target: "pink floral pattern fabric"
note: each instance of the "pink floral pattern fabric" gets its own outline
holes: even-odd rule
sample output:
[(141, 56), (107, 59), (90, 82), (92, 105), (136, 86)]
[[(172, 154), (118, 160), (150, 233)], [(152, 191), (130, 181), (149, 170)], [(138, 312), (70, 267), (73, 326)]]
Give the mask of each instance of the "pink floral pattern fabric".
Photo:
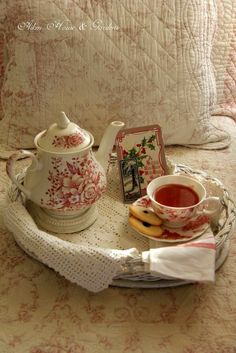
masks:
[[(4, 207), (9, 181), (5, 173), (5, 162), (1, 160), (0, 165), (0, 313), (0, 349), (1, 353), (114, 353), (120, 352), (147, 353), (165, 352), (186, 353), (235, 353), (236, 307), (236, 242), (235, 233), (231, 240), (229, 256), (216, 275), (216, 282), (210, 285), (204, 284), (185, 285), (181, 287), (158, 289), (136, 289), (112, 287), (97, 294), (93, 294), (66, 280), (49, 268), (30, 257), (19, 248), (13, 237), (5, 228), (2, 222), (2, 211)], [(236, 125), (229, 119), (224, 122), (220, 121), (220, 127), (228, 130), (232, 136), (232, 143), (229, 148), (217, 151), (192, 150), (184, 147), (166, 147), (166, 154), (175, 162), (186, 164), (194, 168), (203, 170), (220, 179), (231, 193), (232, 198), (236, 200), (236, 177), (235, 173), (236, 161)], [(21, 160), (17, 167), (20, 171), (28, 162)]]
[(223, 99), (219, 102), (222, 113), (224, 113), (229, 116), (231, 116), (236, 122), (236, 87), (235, 83), (236, 79), (236, 26), (235, 26), (233, 34), (233, 38), (232, 38), (228, 64), (226, 69), (226, 73), (224, 83)]
[(211, 56), (215, 72), (216, 80), (217, 98), (217, 102), (214, 108), (214, 114), (225, 116), (223, 115), (229, 116), (235, 119), (236, 115), (235, 104), (236, 106), (236, 97), (235, 88), (236, 72), (235, 68), (236, 58), (236, 39), (235, 4), (234, 0), (217, 0), (218, 24), (212, 50), (212, 56)]

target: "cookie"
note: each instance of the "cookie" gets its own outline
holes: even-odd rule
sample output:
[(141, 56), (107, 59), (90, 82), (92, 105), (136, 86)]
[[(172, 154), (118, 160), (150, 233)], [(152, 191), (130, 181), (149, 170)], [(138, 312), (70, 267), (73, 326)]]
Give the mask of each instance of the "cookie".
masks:
[(152, 225), (159, 226), (162, 222), (160, 218), (151, 210), (141, 206), (137, 206), (131, 205), (129, 207), (130, 214), (137, 218), (138, 219), (144, 222), (146, 222)]
[(146, 235), (154, 237), (159, 237), (162, 235), (163, 231), (161, 227), (160, 226), (152, 225), (146, 222), (140, 220), (130, 215), (128, 219), (128, 221), (131, 227), (135, 229), (137, 231)]

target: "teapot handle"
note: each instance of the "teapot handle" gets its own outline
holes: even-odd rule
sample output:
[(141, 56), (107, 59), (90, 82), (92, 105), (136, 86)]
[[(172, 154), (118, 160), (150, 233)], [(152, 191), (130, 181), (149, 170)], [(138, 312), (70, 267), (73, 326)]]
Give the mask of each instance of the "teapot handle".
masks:
[(9, 177), (14, 184), (29, 198), (31, 193), (31, 192), (24, 187), (17, 179), (14, 172), (14, 165), (16, 161), (25, 157), (31, 157), (33, 161), (34, 166), (34, 170), (37, 169), (39, 164), (37, 159), (35, 155), (32, 152), (24, 150), (21, 150), (11, 155), (7, 161), (6, 167), (6, 171)]

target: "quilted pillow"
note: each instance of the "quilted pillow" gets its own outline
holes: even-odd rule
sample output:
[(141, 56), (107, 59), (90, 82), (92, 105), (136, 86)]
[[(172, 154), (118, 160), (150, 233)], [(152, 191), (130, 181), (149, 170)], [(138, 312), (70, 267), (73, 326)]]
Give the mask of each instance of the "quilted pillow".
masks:
[(6, 70), (1, 94), (3, 115), (0, 124), (0, 142), (3, 148), (33, 148), (33, 136), (56, 120), (59, 110), (64, 110), (71, 119), (94, 134), (95, 141), (98, 145), (106, 125), (113, 120), (123, 120), (127, 127), (157, 123), (162, 126), (165, 144), (210, 144), (221, 141), (220, 146), (228, 143), (228, 135), (211, 124), (210, 115), (215, 102), (216, 92), (215, 80), (210, 58), (213, 38), (217, 21), (216, 5), (214, 0), (203, 1), (195, 0), (135, 1), (127, 0), (119, 1), (103, 0), (91, 2), (87, 0), (74, 1), (70, 0), (42, 0), (38, 2), (31, 0), (17, 0), (9, 2), (1, 2), (1, 14), (8, 44), (9, 61)]

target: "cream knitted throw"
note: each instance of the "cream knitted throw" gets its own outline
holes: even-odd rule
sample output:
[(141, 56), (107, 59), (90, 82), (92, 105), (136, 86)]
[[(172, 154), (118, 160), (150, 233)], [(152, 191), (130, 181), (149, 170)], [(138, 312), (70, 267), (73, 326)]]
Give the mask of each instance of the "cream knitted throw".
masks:
[(4, 215), (5, 226), (13, 233), (16, 240), (23, 248), (45, 264), (52, 268), (72, 282), (76, 283), (92, 292), (98, 292), (108, 287), (114, 277), (121, 268), (121, 265), (130, 257), (138, 254), (137, 250), (133, 249), (127, 250), (112, 250), (100, 248), (95, 246), (74, 244), (47, 233), (38, 229), (32, 218), (25, 208), (21, 203), (16, 201), (10, 204)]

